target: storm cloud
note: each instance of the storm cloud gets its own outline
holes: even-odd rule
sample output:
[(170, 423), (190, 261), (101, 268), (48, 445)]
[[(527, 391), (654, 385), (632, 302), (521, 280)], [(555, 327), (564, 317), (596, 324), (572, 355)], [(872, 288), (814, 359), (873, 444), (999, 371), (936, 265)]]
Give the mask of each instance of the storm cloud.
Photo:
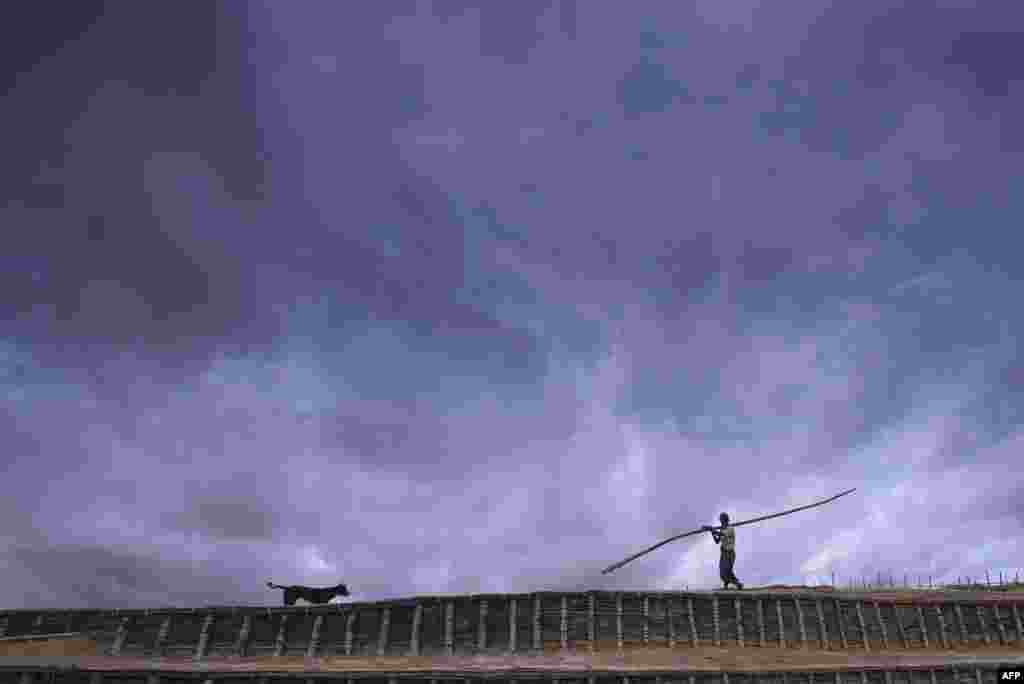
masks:
[(710, 538), (681, 541), (605, 577), (600, 569), (662, 538), (717, 520), (719, 511), (744, 520), (858, 487), (836, 504), (739, 531), (737, 573), (746, 584), (799, 583), (903, 572), (940, 581), (1017, 570), (1023, 539), (1021, 454), (1024, 377), (1020, 357), (1022, 91), (1020, 9), (965, 1), (824, 3), (780, 6), (746, 0), (639, 5), (569, 1), (492, 3), (436, 1), (365, 3), (77, 3), (65, 13), (37, 3), (2, 25), (0, 161), (0, 464), (8, 494), (0, 500), (0, 604), (9, 608), (277, 603), (264, 583), (347, 584), (356, 600), (431, 593), (589, 588), (710, 588), (717, 585), (716, 549)]

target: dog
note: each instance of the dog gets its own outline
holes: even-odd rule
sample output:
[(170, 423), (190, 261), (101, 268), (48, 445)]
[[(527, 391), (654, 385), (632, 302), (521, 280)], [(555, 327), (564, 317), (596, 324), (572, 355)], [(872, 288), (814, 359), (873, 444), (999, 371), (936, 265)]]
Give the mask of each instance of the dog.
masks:
[(321, 588), (315, 588), (298, 585), (284, 586), (274, 584), (268, 581), (267, 586), (273, 589), (280, 589), (284, 590), (283, 599), (285, 606), (293, 606), (299, 598), (313, 604), (326, 604), (337, 596), (348, 597), (350, 593), (345, 584), (339, 584), (333, 587)]

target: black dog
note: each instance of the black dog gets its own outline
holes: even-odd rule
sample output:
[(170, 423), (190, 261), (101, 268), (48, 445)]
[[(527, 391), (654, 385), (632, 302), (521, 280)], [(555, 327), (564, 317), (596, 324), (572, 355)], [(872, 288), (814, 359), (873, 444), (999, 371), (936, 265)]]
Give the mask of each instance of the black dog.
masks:
[(271, 582), (267, 582), (267, 586), (273, 589), (284, 589), (284, 605), (289, 606), (294, 605), (296, 600), (300, 598), (314, 604), (325, 604), (331, 601), (335, 596), (349, 596), (349, 592), (345, 584), (339, 584), (333, 587), (323, 588), (315, 588), (296, 585), (288, 586), (276, 585)]

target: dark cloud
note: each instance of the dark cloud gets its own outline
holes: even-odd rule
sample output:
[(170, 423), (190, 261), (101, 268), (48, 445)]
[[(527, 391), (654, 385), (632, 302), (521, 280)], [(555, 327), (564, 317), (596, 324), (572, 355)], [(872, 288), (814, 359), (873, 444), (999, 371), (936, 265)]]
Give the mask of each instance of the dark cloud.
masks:
[(666, 66), (644, 58), (626, 73), (618, 85), (618, 99), (627, 117), (635, 117), (641, 114), (663, 112), (676, 101), (688, 101), (688, 90), (684, 84), (669, 76)]
[[(350, 585), (355, 600), (438, 592), (715, 586), (717, 550), (708, 538), (687, 539), (605, 577), (598, 570), (660, 539), (713, 521), (723, 509), (739, 520), (797, 506), (855, 486), (859, 494), (809, 514), (742, 529), (740, 575), (752, 585), (902, 570), (946, 579), (1012, 567), (1021, 527), (1014, 501), (1022, 415), (1019, 363), (1019, 160), (1013, 140), (1019, 102), (1010, 5), (954, 10), (965, 3), (827, 3), (779, 8), (725, 1), (666, 5), (652, 14), (618, 3), (389, 3), (180, 8), (79, 4), (36, 42), (7, 43), (0, 168), (0, 289), (0, 458), (12, 492), (0, 502), (3, 606), (278, 604), (264, 582)], [(42, 31), (48, 20), (26, 9), (20, 27)]]

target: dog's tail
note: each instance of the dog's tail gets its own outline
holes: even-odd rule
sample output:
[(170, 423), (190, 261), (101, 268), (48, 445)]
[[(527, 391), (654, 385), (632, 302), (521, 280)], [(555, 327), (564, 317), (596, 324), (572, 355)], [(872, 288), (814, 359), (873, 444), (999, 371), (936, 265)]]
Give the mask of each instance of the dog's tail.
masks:
[(272, 584), (274, 583), (267, 581), (267, 586), (273, 589), (285, 589), (286, 587), (280, 585)]

